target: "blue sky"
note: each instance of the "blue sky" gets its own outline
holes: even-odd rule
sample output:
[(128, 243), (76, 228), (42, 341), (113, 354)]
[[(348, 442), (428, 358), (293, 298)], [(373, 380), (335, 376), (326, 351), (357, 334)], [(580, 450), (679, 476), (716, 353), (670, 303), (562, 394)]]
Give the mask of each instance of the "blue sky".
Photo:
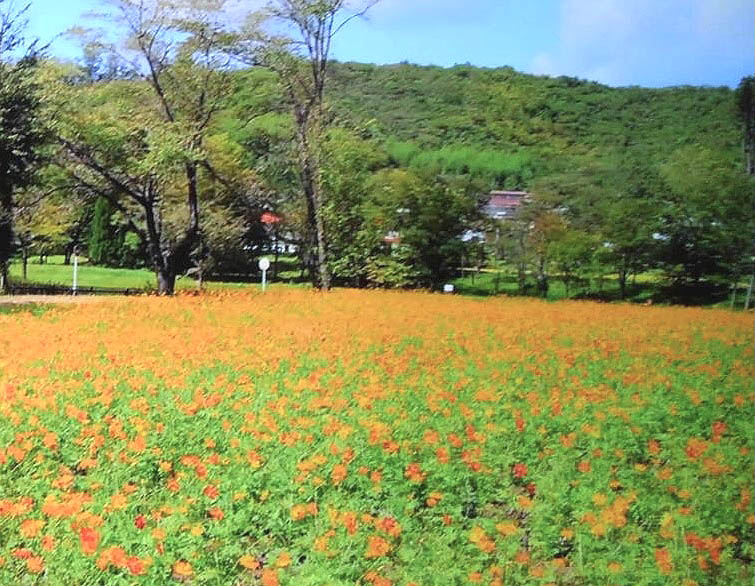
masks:
[[(736, 86), (743, 76), (752, 75), (755, 67), (755, 8), (753, 0), (382, 0), (363, 20), (353, 22), (338, 35), (333, 54), (339, 59), (378, 63), (408, 62), (447, 66), (462, 63), (491, 67), (508, 65), (527, 73), (575, 76), (614, 85), (639, 85), (655, 87), (684, 84)], [(98, 6), (96, 0), (31, 0), (30, 32), (45, 41), (51, 40), (68, 28), (81, 23), (81, 14)], [(52, 52), (69, 58), (75, 54), (75, 46), (59, 37), (52, 45)]]

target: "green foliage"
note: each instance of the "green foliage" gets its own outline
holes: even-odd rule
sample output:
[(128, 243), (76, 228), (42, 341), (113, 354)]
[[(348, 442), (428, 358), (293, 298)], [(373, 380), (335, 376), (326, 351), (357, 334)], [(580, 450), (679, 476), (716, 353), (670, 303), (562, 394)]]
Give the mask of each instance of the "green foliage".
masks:
[(115, 210), (106, 198), (101, 197), (96, 200), (94, 208), (94, 215), (91, 224), (88, 245), (88, 255), (92, 263), (96, 265), (105, 265), (109, 266), (113, 264), (116, 257), (119, 243), (116, 232), (113, 228), (111, 219)]
[(7, 263), (14, 251), (15, 246), (14, 223), (15, 208), (14, 197), (18, 190), (29, 185), (41, 154), (41, 148), (47, 140), (46, 128), (40, 114), (41, 100), (36, 76), (38, 61), (34, 44), (24, 48), (24, 14), (28, 7), (17, 10), (13, 3), (0, 4), (0, 96), (0, 282), (0, 288), (4, 287), (7, 274)]
[(512, 189), (522, 188), (531, 181), (534, 175), (534, 167), (531, 155), (524, 151), (510, 153), (491, 150), (481, 150), (473, 146), (445, 146), (436, 150), (425, 150), (413, 143), (388, 141), (386, 148), (391, 157), (403, 167), (409, 167), (428, 173), (442, 174), (469, 175), (486, 181), (492, 186), (500, 186)]

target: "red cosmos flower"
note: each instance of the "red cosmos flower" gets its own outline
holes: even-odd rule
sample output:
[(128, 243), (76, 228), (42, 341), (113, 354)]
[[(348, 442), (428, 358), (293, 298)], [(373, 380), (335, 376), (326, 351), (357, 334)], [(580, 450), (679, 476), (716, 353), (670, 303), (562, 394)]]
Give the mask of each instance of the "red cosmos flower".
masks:
[(31, 558), (34, 554), (32, 550), (25, 548), (18, 548), (13, 550), (11, 554), (14, 558), (19, 559), (27, 559)]
[(527, 476), (528, 472), (528, 467), (523, 463), (516, 463), (513, 467), (512, 471), (515, 478), (523, 478)]
[(714, 443), (719, 443), (722, 435), (726, 432), (727, 426), (724, 422), (717, 421), (712, 424), (712, 436), (711, 441)]
[(223, 519), (224, 517), (224, 512), (218, 507), (214, 507), (208, 510), (208, 512), (209, 516), (214, 520), (219, 521)]
[(203, 494), (207, 497), (211, 499), (216, 499), (219, 495), (219, 491), (217, 487), (213, 485), (208, 485), (203, 489)]
[(146, 520), (145, 516), (140, 514), (135, 517), (134, 522), (135, 527), (141, 530), (145, 528), (147, 524), (147, 520)]
[(126, 564), (129, 571), (132, 575), (144, 575), (146, 572), (146, 566), (144, 562), (139, 558), (135, 556), (130, 556), (127, 560)]
[(99, 533), (94, 529), (88, 527), (84, 527), (79, 532), (80, 544), (85, 555), (91, 555), (96, 552), (100, 538)]
[(383, 531), (393, 537), (398, 537), (401, 533), (402, 529), (398, 522), (394, 518), (390, 517), (386, 517), (376, 521), (375, 524), (376, 529)]

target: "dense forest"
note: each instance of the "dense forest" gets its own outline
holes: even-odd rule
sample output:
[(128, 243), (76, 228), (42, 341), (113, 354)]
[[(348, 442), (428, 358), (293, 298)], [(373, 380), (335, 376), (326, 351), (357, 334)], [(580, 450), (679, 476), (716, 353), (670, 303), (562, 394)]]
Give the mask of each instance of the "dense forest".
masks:
[[(324, 55), (298, 55), (285, 49), (229, 65), (202, 17), (185, 30), (182, 42), (160, 38), (163, 28), (148, 20), (135, 39), (152, 38), (163, 43), (129, 45), (143, 64), (135, 66), (90, 40), (80, 63), (62, 63), (37, 55), (31, 68), (8, 59), (2, 66), (27, 75), (28, 95), (37, 96), (36, 119), (26, 122), (35, 155), (29, 180), (19, 182), (5, 216), (13, 218), (12, 239), (4, 248), (23, 261), (33, 254), (84, 252), (93, 262), (109, 266), (149, 266), (156, 271), (160, 291), (170, 293), (177, 276), (249, 275), (260, 255), (291, 249), (316, 286), (438, 287), (454, 275), (463, 261), (516, 273), (520, 289), (547, 292), (549, 279), (558, 278), (575, 292), (590, 292), (606, 278), (616, 279), (623, 297), (629, 277), (653, 270), (668, 287), (719, 291), (750, 277), (753, 263), (753, 180), (747, 169), (748, 149), (752, 149), (752, 79), (744, 80), (738, 90), (723, 87), (615, 88), (574, 78), (527, 75), (506, 67), (491, 69), (460, 65), (450, 68), (332, 62)], [(532, 196), (515, 219), (497, 223), (480, 213), (490, 190), (525, 190)], [(2, 99), (12, 103), (20, 86), (5, 84)], [(243, 40), (237, 40), (233, 55), (242, 54)], [(139, 4), (123, 1), (127, 9), (138, 10)]]

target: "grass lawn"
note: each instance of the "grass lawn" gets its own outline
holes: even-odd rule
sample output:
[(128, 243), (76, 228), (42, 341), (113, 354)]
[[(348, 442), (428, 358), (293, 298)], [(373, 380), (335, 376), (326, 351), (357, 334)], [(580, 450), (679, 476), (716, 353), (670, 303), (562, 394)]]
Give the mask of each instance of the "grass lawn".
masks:
[[(148, 269), (123, 269), (94, 266), (85, 259), (78, 264), (78, 286), (83, 287), (99, 287), (144, 289), (149, 290), (156, 288), (156, 280), (154, 272)], [(28, 264), (27, 269), (27, 282), (37, 284), (51, 284), (67, 286), (71, 286), (73, 281), (73, 265), (64, 265), (64, 256), (50, 256), (45, 264), (39, 264), (38, 258)], [(213, 282), (206, 282), (205, 286), (210, 289), (225, 288), (243, 288), (255, 285), (246, 284)], [(188, 278), (177, 279), (176, 286), (177, 290), (196, 290), (196, 281)], [(11, 278), (18, 282), (22, 282), (22, 267), (20, 262), (11, 263), (10, 273)]]

